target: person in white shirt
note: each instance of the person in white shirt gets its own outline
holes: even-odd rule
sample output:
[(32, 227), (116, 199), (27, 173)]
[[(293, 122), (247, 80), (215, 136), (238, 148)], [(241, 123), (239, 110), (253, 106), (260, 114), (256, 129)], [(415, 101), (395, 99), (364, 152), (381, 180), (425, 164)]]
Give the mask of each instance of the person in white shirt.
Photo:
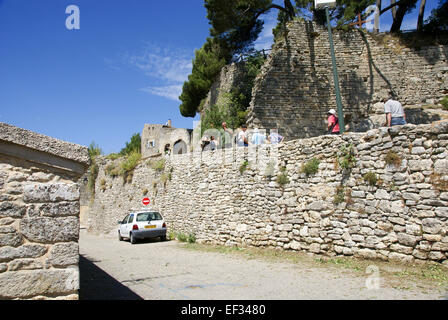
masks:
[(389, 92), (389, 98), (385, 104), (386, 124), (389, 127), (399, 125), (403, 125), (407, 124), (406, 119), (406, 115), (403, 108), (401, 102), (397, 101), (393, 92)]
[(242, 147), (248, 147), (248, 141), (246, 132), (247, 130), (247, 126), (243, 125), (242, 128), (242, 130), (238, 133), (237, 140), (237, 146)]

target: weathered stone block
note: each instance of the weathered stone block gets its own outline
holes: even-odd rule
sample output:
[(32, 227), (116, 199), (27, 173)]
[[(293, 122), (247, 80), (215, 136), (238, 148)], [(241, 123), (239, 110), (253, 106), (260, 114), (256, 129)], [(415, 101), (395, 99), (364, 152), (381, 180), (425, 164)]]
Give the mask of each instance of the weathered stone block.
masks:
[(388, 257), (390, 261), (394, 261), (402, 263), (411, 263), (415, 260), (413, 256), (403, 254), (395, 252), (391, 252)]
[(30, 270), (34, 270), (43, 269), (43, 266), (41, 262), (34, 259), (17, 259), (9, 263), (9, 271)]
[(434, 171), (438, 173), (439, 174), (448, 174), (448, 160), (444, 159), (440, 160), (437, 160), (434, 165)]
[(55, 244), (50, 252), (50, 256), (46, 262), (47, 266), (60, 267), (64, 267), (72, 265), (77, 265), (79, 261), (79, 247), (77, 243), (71, 242), (73, 243), (67, 243)]
[(63, 295), (64, 294), (74, 294), (79, 288), (79, 272), (77, 268), (69, 268), (64, 270), (38, 270), (31, 272), (14, 272), (2, 273), (0, 276), (0, 299), (12, 299), (17, 298), (22, 299), (31, 298), (39, 295), (46, 296), (51, 296), (55, 294)]
[(58, 183), (53, 184), (32, 184), (24, 186), (23, 193), (24, 201), (30, 203), (36, 203), (70, 201), (75, 201), (79, 200), (79, 189), (76, 184)]
[(418, 239), (416, 236), (410, 235), (406, 233), (398, 233), (397, 236), (398, 242), (403, 245), (410, 247), (414, 247), (417, 243)]
[(382, 189), (378, 189), (375, 194), (375, 198), (381, 200), (390, 200), (390, 195), (387, 191)]
[(389, 220), (391, 223), (400, 225), (404, 226), (406, 223), (404, 219), (402, 218), (394, 217), (390, 217)]
[(423, 231), (424, 233), (433, 234), (438, 234), (443, 231), (443, 226), (442, 222), (437, 219), (429, 218), (422, 220)]
[(47, 251), (47, 247), (42, 245), (38, 245), (34, 244), (30, 245), (26, 244), (17, 248), (9, 247), (0, 247), (0, 262), (5, 262), (16, 259), (21, 258), (35, 258), (43, 256)]
[(395, 252), (399, 252), (399, 253), (408, 255), (412, 254), (413, 250), (413, 248), (397, 244), (394, 244), (390, 246), (390, 250)]
[(412, 254), (415, 258), (423, 260), (426, 260), (428, 257), (429, 252), (428, 254), (428, 252), (416, 249), (415, 249)]
[(432, 246), (431, 250), (434, 251), (440, 251), (444, 252), (448, 251), (448, 243), (447, 243), (437, 242), (439, 243), (436, 243)]
[(50, 243), (63, 242), (78, 241), (79, 235), (79, 219), (75, 217), (57, 218), (37, 217), (39, 218), (29, 218), (23, 219), (20, 223), (20, 230), (24, 237), (31, 241), (41, 243)]
[(0, 204), (0, 217), (4, 217), (19, 218), (23, 217), (23, 216), (26, 212), (26, 208), (25, 206), (10, 202), (4, 202)]
[(442, 252), (436, 251), (431, 251), (428, 256), (428, 259), (435, 261), (442, 261), (446, 259), (446, 257)]
[(69, 202), (65, 203), (57, 203), (55, 204), (51, 203), (45, 204), (40, 207), (40, 211), (42, 216), (54, 217), (73, 216), (78, 216), (80, 211), (80, 207), (79, 202)]
[(0, 234), (0, 247), (8, 246), (13, 247), (17, 247), (21, 245), (23, 241), (21, 235), (16, 233), (11, 233), (7, 234)]
[(320, 253), (321, 247), (322, 246), (318, 243), (312, 243), (309, 248), (309, 251), (313, 253)]
[(355, 254), (358, 256), (365, 259), (376, 259), (377, 257), (377, 252), (376, 254), (375, 250), (367, 249), (361, 249)]

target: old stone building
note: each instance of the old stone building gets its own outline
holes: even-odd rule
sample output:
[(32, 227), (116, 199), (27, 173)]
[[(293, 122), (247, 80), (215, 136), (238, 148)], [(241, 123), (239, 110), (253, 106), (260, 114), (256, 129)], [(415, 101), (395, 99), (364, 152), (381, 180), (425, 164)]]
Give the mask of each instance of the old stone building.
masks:
[(165, 125), (155, 124), (145, 124), (142, 134), (142, 157), (145, 158), (167, 154), (185, 154), (189, 152), (192, 139), (192, 134), (193, 130), (174, 128), (173, 129), (171, 119)]

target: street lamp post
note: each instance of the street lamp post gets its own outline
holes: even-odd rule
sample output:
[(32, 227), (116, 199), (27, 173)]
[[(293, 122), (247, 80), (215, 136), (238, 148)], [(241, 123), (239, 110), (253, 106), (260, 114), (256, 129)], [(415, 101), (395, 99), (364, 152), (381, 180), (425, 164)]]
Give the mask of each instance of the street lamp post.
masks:
[(334, 0), (315, 0), (315, 8), (325, 8), (327, 23), (328, 30), (329, 36), (330, 48), (332, 59), (333, 73), (335, 90), (336, 100), (338, 115), (340, 130), (341, 134), (345, 132), (345, 124), (341, 97), (339, 81), (338, 72), (336, 61), (332, 31), (330, 21), (329, 6), (334, 6), (337, 2)]

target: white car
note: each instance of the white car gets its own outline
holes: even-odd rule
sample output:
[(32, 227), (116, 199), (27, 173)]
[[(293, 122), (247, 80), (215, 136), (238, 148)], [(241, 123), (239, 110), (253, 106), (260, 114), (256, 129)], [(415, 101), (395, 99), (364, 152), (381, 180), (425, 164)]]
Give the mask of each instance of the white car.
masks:
[(119, 221), (118, 237), (121, 242), (125, 238), (129, 239), (132, 244), (134, 244), (140, 239), (155, 238), (160, 237), (162, 241), (166, 241), (167, 227), (166, 223), (163, 217), (159, 212), (149, 211), (139, 211), (128, 214), (122, 221)]

